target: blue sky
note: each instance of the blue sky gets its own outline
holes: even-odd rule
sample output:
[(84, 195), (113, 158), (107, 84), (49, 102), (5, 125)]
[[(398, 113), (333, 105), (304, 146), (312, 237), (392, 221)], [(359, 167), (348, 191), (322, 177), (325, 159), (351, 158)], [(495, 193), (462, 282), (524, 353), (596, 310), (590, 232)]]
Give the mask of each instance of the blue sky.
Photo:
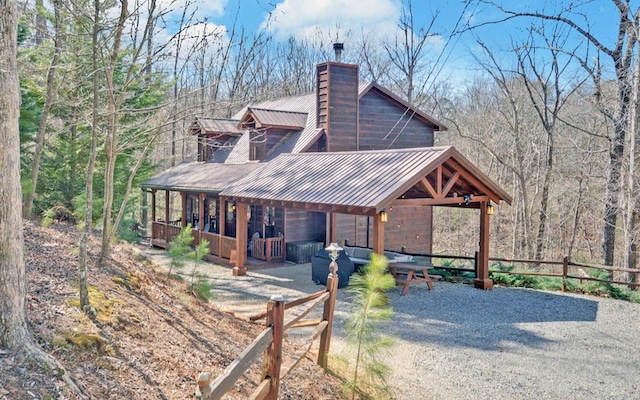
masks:
[[(268, 30), (277, 40), (283, 40), (291, 36), (313, 39), (320, 31), (327, 46), (337, 34), (345, 44), (345, 51), (349, 51), (349, 45), (357, 36), (364, 35), (373, 39), (390, 38), (397, 33), (397, 23), (401, 12), (402, 0), (199, 0), (197, 18), (206, 18), (210, 31), (228, 32), (237, 15), (237, 23), (249, 31)], [(483, 5), (479, 7), (474, 0), (467, 7), (462, 0), (413, 0), (415, 22), (418, 27), (427, 27), (436, 17), (432, 32), (441, 33), (432, 40), (432, 51), (437, 52), (443, 49), (448, 56), (446, 68), (450, 76), (468, 75), (469, 71), (477, 67), (472, 54), (478, 51), (476, 39), (472, 34), (461, 35), (445, 47), (447, 38), (459, 20), (475, 24), (498, 20), (504, 17), (497, 9)], [(576, 0), (570, 1), (548, 0), (528, 0), (510, 1), (504, 0), (503, 4), (521, 11), (541, 11), (553, 13), (563, 6), (572, 4), (577, 8), (573, 18), (583, 25), (589, 24), (596, 36), (612, 47), (616, 38), (617, 12), (612, 0)], [(525, 19), (517, 19), (504, 24), (488, 25), (476, 30), (474, 34), (505, 59), (509, 57), (508, 51), (514, 43), (524, 40), (530, 22)], [(579, 39), (575, 35), (567, 46), (581, 46)], [(640, 6), (640, 0), (632, 0), (631, 5), (632, 9)], [(178, 0), (172, 6), (183, 4), (191, 0)]]

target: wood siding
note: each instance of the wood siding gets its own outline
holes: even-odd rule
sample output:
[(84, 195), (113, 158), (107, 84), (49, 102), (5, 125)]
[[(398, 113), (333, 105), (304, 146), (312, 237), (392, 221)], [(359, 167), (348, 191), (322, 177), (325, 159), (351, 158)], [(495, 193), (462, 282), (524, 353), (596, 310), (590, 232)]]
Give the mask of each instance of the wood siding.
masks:
[[(385, 250), (399, 251), (414, 252), (430, 252), (432, 245), (432, 207), (401, 207), (389, 212), (389, 221), (384, 225), (385, 233)], [(350, 246), (373, 247), (373, 217), (369, 217), (369, 238), (367, 244), (367, 216), (339, 214), (337, 220), (338, 229), (337, 234), (338, 242), (342, 245), (347, 240)]]
[(358, 67), (354, 65), (332, 63), (318, 64), (317, 75), (317, 102), (317, 113), (318, 117), (317, 126), (325, 128), (329, 140), (328, 151), (352, 151), (357, 150), (358, 132)]
[(359, 150), (375, 150), (426, 147), (433, 146), (434, 136), (433, 127), (427, 124), (422, 120), (415, 116), (410, 111), (405, 113), (403, 109), (397, 106), (376, 89), (372, 89), (360, 99), (359, 121), (360, 133)]
[(310, 212), (291, 209), (286, 209), (286, 227), (285, 238), (286, 242), (305, 241), (304, 240), (325, 242), (326, 218), (326, 214), (318, 212)]

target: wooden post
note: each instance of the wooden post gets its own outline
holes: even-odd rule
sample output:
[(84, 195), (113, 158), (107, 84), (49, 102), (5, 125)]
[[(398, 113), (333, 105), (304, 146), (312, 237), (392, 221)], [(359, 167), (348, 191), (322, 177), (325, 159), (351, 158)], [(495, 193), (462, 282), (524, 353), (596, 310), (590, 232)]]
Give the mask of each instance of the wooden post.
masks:
[(481, 289), (488, 290), (492, 289), (493, 284), (492, 280), (488, 277), (489, 266), (488, 265), (490, 229), (490, 217), (487, 213), (487, 202), (480, 202), (480, 234), (478, 258), (476, 265), (476, 278), (474, 281), (474, 286)]
[(170, 192), (169, 190), (165, 190), (165, 221), (166, 225), (165, 230), (165, 241), (168, 247), (169, 241), (169, 232), (170, 210)]
[(236, 263), (233, 269), (233, 275), (236, 276), (246, 275), (247, 269), (245, 265), (247, 256), (247, 204), (238, 202), (236, 204), (236, 219), (237, 223), (236, 228)]
[(226, 198), (222, 197), (219, 197), (219, 205), (220, 203), (219, 212), (219, 252), (220, 252), (219, 256), (223, 258), (223, 236), (225, 236), (225, 232), (226, 228), (225, 226), (226, 216)]
[(263, 363), (263, 379), (270, 379), (270, 387), (265, 399), (270, 400), (277, 400), (278, 396), (281, 364), (282, 364), (282, 344), (284, 333), (284, 319), (285, 303), (282, 296), (273, 296), (268, 304), (266, 321), (267, 327), (272, 327), (273, 331), (273, 342), (266, 348)]
[(325, 239), (327, 246), (331, 243), (336, 242), (337, 244), (337, 214), (328, 212), (326, 214), (326, 226), (325, 230), (326, 232)]
[(156, 190), (154, 189), (153, 188), (151, 192), (152, 194), (152, 214), (151, 219), (152, 217), (152, 222), (155, 222), (156, 220)]
[(181, 224), (182, 228), (186, 227), (187, 223), (187, 193), (185, 192), (180, 192), (181, 194), (181, 202), (182, 206), (181, 219)]
[(148, 192), (147, 188), (142, 188), (142, 192), (141, 213), (141, 223), (142, 229), (145, 234), (148, 232)]
[(566, 292), (566, 283), (568, 272), (568, 256), (565, 255), (563, 259), (563, 274), (562, 291), (565, 292)]
[(328, 353), (330, 348), (330, 344), (332, 332), (333, 315), (334, 313), (339, 279), (337, 274), (338, 266), (334, 259), (329, 266), (329, 271), (327, 282), (327, 289), (330, 293), (329, 298), (324, 302), (323, 321), (327, 321), (327, 325), (320, 338), (318, 357), (318, 363), (322, 368), (326, 369), (328, 364)]
[(385, 224), (381, 222), (381, 217), (380, 213), (376, 213), (376, 215), (372, 218), (374, 219), (373, 234), (373, 251), (380, 255), (384, 255), (384, 247), (385, 243), (384, 228)]

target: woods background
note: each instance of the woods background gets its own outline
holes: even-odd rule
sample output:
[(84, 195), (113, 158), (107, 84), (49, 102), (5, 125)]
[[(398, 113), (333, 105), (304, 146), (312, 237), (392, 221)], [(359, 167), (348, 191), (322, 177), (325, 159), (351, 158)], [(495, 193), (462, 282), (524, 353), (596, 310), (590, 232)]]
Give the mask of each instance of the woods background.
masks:
[[(636, 268), (638, 234), (637, 161), (640, 9), (632, 9), (628, 0), (603, 1), (618, 17), (610, 22), (611, 36), (602, 37), (590, 29), (588, 13), (579, 6), (557, 2), (538, 12), (510, 10), (499, 4), (478, 0), (462, 2), (464, 10), (456, 24), (442, 31), (436, 29), (438, 16), (435, 12), (430, 24), (416, 24), (412, 2), (404, 0), (395, 36), (380, 37), (337, 27), (305, 37), (276, 38), (266, 29), (252, 31), (238, 22), (222, 30), (195, 18), (196, 2), (166, 2), (153, 0), (89, 1), (20, 2), (19, 41), (21, 165), (25, 216), (41, 215), (44, 219), (67, 218), (82, 222), (86, 236), (94, 225), (102, 229), (104, 258), (114, 237), (130, 238), (130, 228), (142, 219), (142, 194), (136, 185), (154, 173), (191, 157), (196, 144), (188, 129), (195, 116), (229, 117), (249, 102), (313, 91), (315, 64), (332, 59), (332, 42), (344, 41), (343, 61), (360, 65), (360, 81), (376, 80), (444, 123), (450, 128), (436, 135), (436, 145), (454, 145), (514, 197), (513, 205), (500, 205), (492, 219), (491, 256), (559, 260), (566, 254), (573, 260)], [(478, 216), (470, 210), (435, 208), (434, 251), (470, 255), (477, 247)], [(521, 28), (507, 49), (489, 45), (484, 28), (517, 20)], [(453, 50), (462, 37), (474, 44), (468, 48), (475, 61), (464, 77), (450, 75), (446, 66), (456, 62)], [(489, 8), (499, 16), (493, 21), (475, 24), (471, 14), (480, 7)], [(180, 18), (167, 18), (170, 12), (178, 10)]]

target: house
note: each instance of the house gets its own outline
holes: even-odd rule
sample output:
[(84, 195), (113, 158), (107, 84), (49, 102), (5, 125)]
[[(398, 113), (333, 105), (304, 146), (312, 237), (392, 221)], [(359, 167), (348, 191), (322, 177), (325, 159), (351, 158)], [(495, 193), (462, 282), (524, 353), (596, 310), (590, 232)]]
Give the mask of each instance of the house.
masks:
[[(230, 119), (196, 118), (190, 129), (198, 144), (197, 161), (184, 163), (162, 172), (141, 185), (152, 192), (152, 244), (165, 248), (184, 225), (192, 224), (196, 242), (205, 237), (210, 243), (210, 252), (214, 256), (230, 259), (235, 263), (234, 274), (244, 274), (247, 255), (265, 260), (286, 259), (303, 262), (310, 252), (331, 242), (347, 243), (353, 246), (373, 247), (374, 251), (431, 252), (432, 205), (441, 205), (479, 208), (483, 212), (494, 203), (512, 200), (508, 195), (452, 147), (433, 147), (435, 132), (445, 130), (445, 126), (375, 82), (363, 83), (358, 82), (358, 66), (339, 62), (324, 62), (317, 66), (315, 93), (250, 104)], [(181, 216), (171, 216), (169, 195), (173, 192), (181, 195)], [(164, 191), (164, 218), (157, 218), (156, 194)], [(488, 220), (487, 216), (485, 250), (488, 258)]]

